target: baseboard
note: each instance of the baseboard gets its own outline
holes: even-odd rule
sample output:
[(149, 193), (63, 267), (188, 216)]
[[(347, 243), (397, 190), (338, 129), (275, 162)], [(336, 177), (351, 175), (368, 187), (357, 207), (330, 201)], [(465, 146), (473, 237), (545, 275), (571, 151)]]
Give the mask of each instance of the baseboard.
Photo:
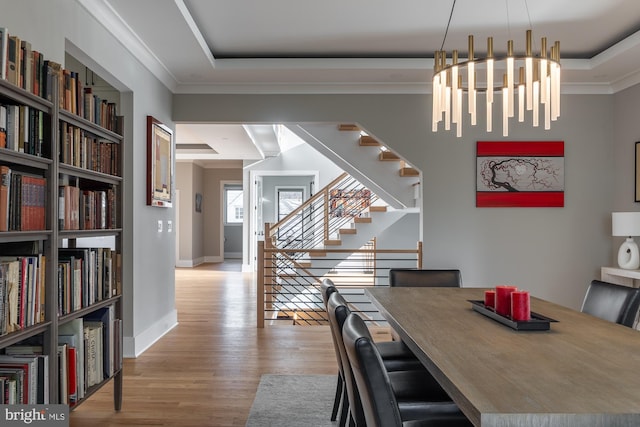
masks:
[(252, 273), (255, 271), (252, 265), (250, 264), (242, 264), (242, 272), (245, 273)]
[(206, 262), (206, 257), (201, 257), (194, 260), (178, 260), (174, 263), (176, 267), (184, 268), (188, 268), (197, 266)]
[(226, 259), (241, 259), (243, 254), (241, 253), (243, 252), (225, 252), (224, 257)]
[(224, 261), (224, 259), (220, 256), (205, 256), (204, 258), (204, 262), (209, 263), (220, 263)]
[(135, 358), (140, 355), (172, 329), (178, 325), (177, 316), (177, 310), (174, 309), (160, 320), (156, 322), (140, 334), (135, 337), (124, 337), (123, 350), (123, 356), (126, 358)]

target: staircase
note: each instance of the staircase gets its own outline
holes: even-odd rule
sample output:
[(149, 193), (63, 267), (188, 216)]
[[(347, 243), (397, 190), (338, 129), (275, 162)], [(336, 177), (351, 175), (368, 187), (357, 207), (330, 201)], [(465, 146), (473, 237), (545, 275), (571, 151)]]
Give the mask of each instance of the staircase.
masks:
[[(416, 200), (417, 191), (415, 187), (420, 181), (420, 172), (397, 154), (392, 152), (372, 136), (367, 134), (364, 130), (353, 124), (314, 124), (299, 123), (295, 125), (288, 126), (288, 129), (325, 156), (331, 160), (377, 195), (390, 207), (397, 209), (402, 209), (419, 206)], [(380, 175), (385, 176), (384, 180), (379, 179)]]
[(397, 249), (382, 251), (375, 248), (375, 237), (391, 225), (415, 209), (396, 209), (386, 206), (375, 193), (345, 173), (321, 190), (277, 224), (265, 224), (265, 243), (259, 253), (259, 298), (263, 298), (257, 305), (265, 310), (258, 315), (258, 322), (284, 320), (299, 324), (326, 324), (326, 315), (319, 290), (319, 283), (323, 277), (332, 277), (340, 287), (350, 287), (349, 291), (344, 293), (354, 310), (373, 320), (381, 320), (374, 316), (374, 310), (363, 295), (363, 287), (376, 285), (381, 271), (389, 268), (389, 262), (394, 266), (415, 267), (421, 257), (418, 249)]

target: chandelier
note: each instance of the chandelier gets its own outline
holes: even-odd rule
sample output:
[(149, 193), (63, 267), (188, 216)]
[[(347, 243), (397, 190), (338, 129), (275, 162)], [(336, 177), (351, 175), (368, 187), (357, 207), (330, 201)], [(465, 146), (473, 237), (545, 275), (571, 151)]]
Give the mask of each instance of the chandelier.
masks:
[[(440, 122), (444, 122), (444, 129), (449, 130), (455, 124), (457, 137), (462, 137), (463, 101), (463, 92), (466, 92), (467, 108), (471, 125), (477, 125), (477, 108), (478, 92), (484, 92), (486, 105), (486, 131), (492, 133), (492, 117), (495, 92), (502, 92), (502, 120), (503, 136), (508, 136), (509, 128), (509, 119), (515, 116), (516, 104), (518, 113), (518, 122), (525, 122), (525, 110), (532, 115), (532, 126), (539, 127), (541, 108), (546, 131), (550, 128), (550, 122), (557, 120), (560, 114), (560, 44), (557, 40), (548, 51), (546, 37), (541, 38), (540, 49), (536, 55), (533, 51), (532, 31), (527, 29), (524, 55), (515, 55), (513, 40), (507, 41), (507, 52), (505, 57), (494, 57), (493, 37), (488, 37), (486, 57), (476, 57), (474, 51), (474, 39), (471, 34), (468, 38), (468, 57), (460, 62), (457, 50), (452, 50), (449, 63), (446, 50), (436, 50), (434, 60), (432, 130), (437, 133)], [(494, 85), (494, 70), (504, 70), (501, 85)], [(451, 14), (453, 14), (454, 1)]]

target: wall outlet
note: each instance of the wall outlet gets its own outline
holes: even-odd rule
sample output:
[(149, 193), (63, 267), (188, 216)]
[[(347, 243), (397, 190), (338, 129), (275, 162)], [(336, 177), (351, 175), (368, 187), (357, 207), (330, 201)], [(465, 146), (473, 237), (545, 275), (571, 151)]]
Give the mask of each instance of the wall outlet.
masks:
[(167, 223), (167, 232), (172, 232), (172, 220), (168, 220)]
[(158, 232), (162, 232), (163, 230), (163, 224), (162, 220), (158, 220), (157, 223), (157, 230)]

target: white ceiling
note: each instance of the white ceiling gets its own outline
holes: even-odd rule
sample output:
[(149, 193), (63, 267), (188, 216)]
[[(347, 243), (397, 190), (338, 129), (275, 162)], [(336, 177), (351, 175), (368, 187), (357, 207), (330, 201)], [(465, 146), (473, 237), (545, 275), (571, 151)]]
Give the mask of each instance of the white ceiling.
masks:
[[(78, 0), (129, 48), (140, 61), (175, 93), (425, 93), (430, 91), (434, 51), (441, 48), (452, 5), (456, 1), (444, 48), (448, 51), (458, 48), (462, 57), (466, 55), (468, 34), (475, 34), (476, 55), (481, 55), (486, 45), (486, 37), (493, 36), (497, 56), (506, 49), (506, 39), (514, 39), (516, 54), (524, 51), (524, 31), (533, 28), (535, 50), (541, 36), (546, 36), (550, 44), (556, 40), (561, 41), (563, 93), (613, 93), (640, 82), (640, 0), (634, 0), (326, 0), (319, 2), (291, 0)], [(204, 138), (202, 129), (183, 131), (191, 138)], [(225, 148), (212, 140), (211, 145), (222, 154)], [(230, 129), (221, 130), (221, 139)]]

